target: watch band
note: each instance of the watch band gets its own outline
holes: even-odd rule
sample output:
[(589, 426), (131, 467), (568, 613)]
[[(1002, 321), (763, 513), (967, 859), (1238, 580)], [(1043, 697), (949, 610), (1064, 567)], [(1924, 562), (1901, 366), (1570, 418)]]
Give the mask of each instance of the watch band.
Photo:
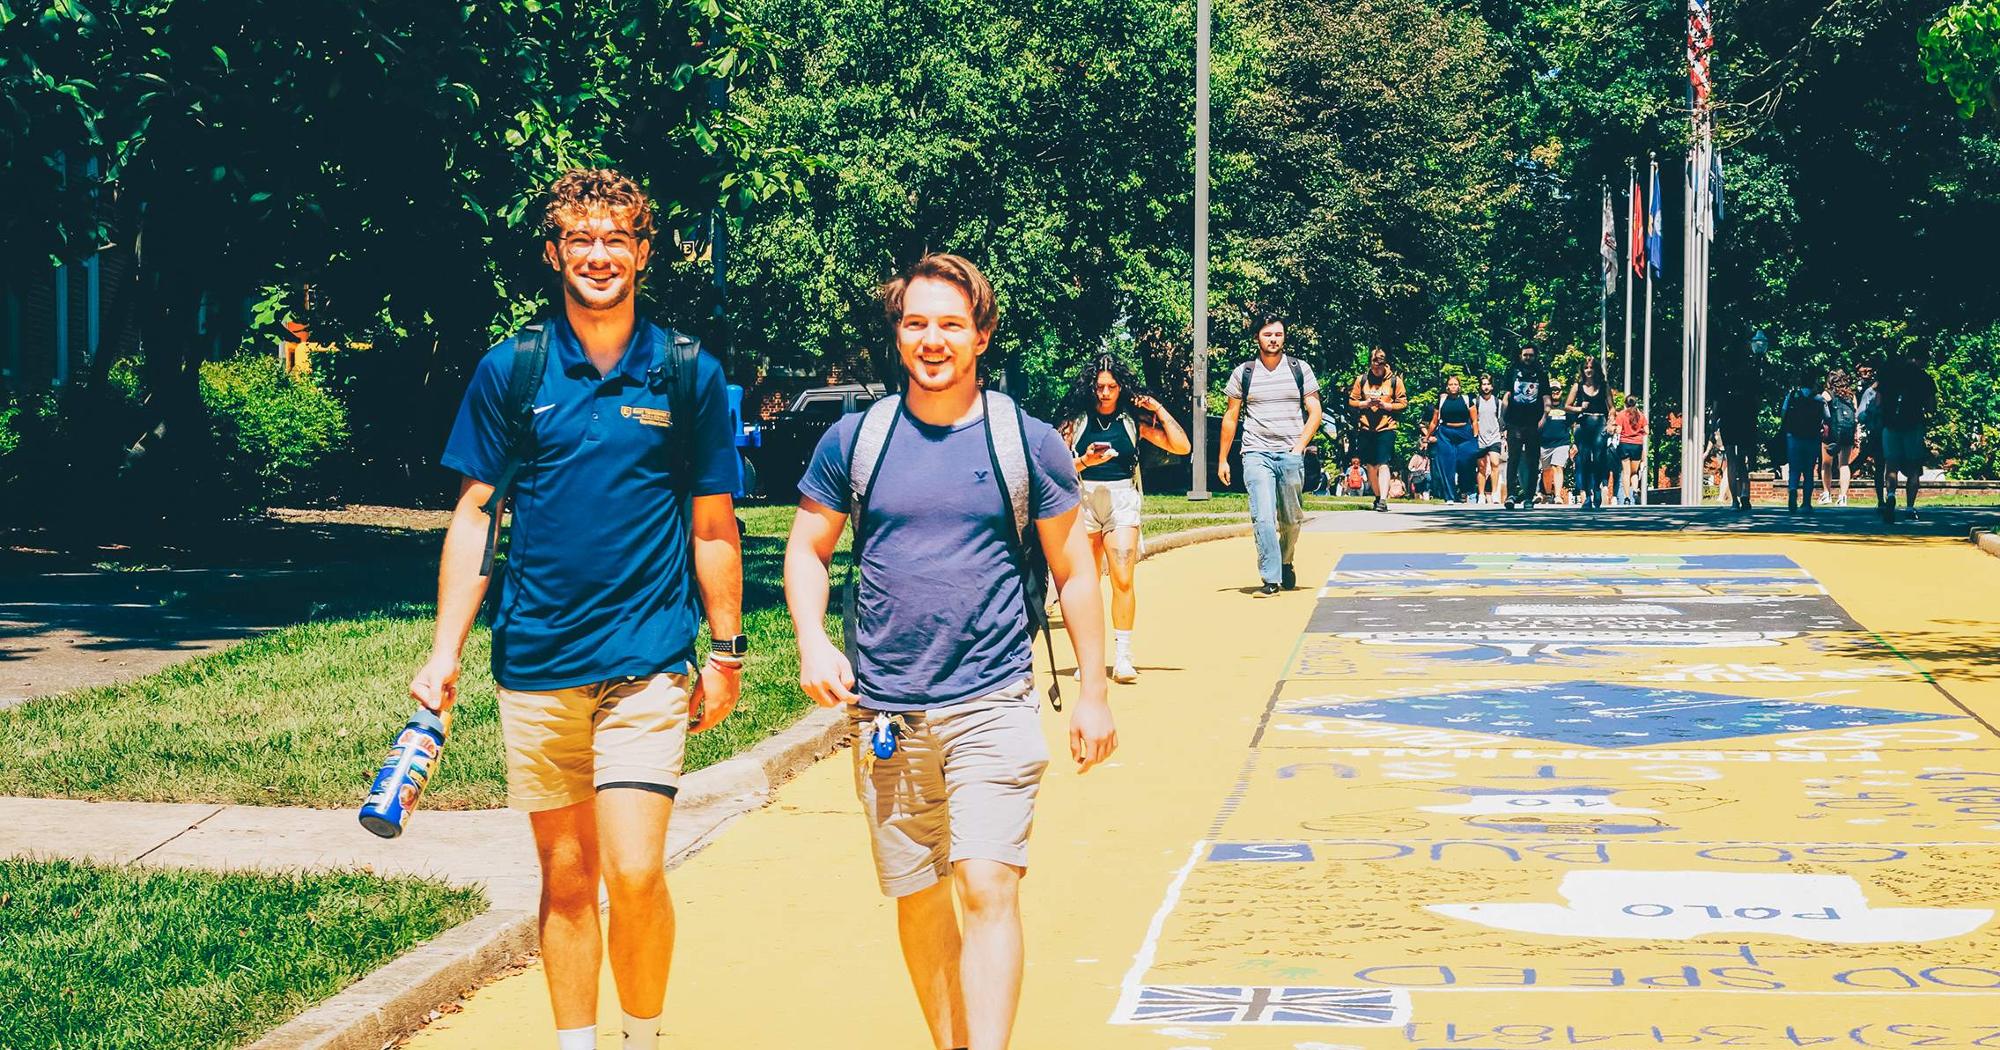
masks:
[(749, 644), (746, 634), (737, 634), (733, 638), (712, 640), (711, 651), (718, 655), (740, 658), (747, 656), (749, 652)]

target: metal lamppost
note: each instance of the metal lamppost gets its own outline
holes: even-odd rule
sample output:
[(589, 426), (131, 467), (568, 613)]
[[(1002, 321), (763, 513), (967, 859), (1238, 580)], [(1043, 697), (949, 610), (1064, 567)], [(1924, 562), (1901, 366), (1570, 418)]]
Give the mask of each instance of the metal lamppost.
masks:
[(1208, 487), (1207, 408), (1209, 193), (1209, 167), (1211, 0), (1197, 0), (1195, 191), (1193, 299), (1192, 303), (1193, 361), (1191, 480), (1187, 497), (1191, 502), (1210, 499)]

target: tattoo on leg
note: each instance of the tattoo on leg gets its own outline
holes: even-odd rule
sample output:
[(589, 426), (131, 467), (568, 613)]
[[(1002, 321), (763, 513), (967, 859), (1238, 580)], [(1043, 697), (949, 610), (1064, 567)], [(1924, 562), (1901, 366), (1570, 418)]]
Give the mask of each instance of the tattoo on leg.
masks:
[(1114, 565), (1122, 569), (1129, 570), (1136, 565), (1138, 558), (1138, 552), (1136, 548), (1126, 547), (1107, 547), (1106, 552), (1108, 557)]

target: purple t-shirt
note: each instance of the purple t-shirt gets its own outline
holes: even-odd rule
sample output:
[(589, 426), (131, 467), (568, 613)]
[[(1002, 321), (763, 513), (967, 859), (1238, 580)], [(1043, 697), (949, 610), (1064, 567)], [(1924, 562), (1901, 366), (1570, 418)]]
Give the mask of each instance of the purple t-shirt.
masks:
[[(1033, 667), (1022, 580), (1005, 534), (1012, 528), (1002, 483), (996, 478), (983, 419), (951, 428), (925, 424), (904, 412), (897, 420), (870, 492), (858, 594), (859, 650), (855, 673), (864, 707), (883, 710), (921, 709), (974, 699), (1028, 678)], [(1033, 481), (1034, 518), (1047, 520), (1070, 511), (1080, 503), (1073, 460), (1059, 434), (1044, 421), (1028, 418), (1024, 434)], [(801, 495), (838, 512), (851, 513), (848, 463), (862, 414), (851, 414), (838, 421), (821, 440), (799, 485)]]

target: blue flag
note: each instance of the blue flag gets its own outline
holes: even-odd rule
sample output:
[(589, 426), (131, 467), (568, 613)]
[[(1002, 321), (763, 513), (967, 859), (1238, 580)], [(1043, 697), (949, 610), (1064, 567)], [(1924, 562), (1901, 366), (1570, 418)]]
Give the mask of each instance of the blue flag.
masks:
[(1651, 168), (1651, 181), (1648, 210), (1646, 240), (1646, 247), (1652, 277), (1659, 278), (1663, 271), (1663, 258), (1662, 214), (1660, 198), (1659, 166), (1655, 161)]

